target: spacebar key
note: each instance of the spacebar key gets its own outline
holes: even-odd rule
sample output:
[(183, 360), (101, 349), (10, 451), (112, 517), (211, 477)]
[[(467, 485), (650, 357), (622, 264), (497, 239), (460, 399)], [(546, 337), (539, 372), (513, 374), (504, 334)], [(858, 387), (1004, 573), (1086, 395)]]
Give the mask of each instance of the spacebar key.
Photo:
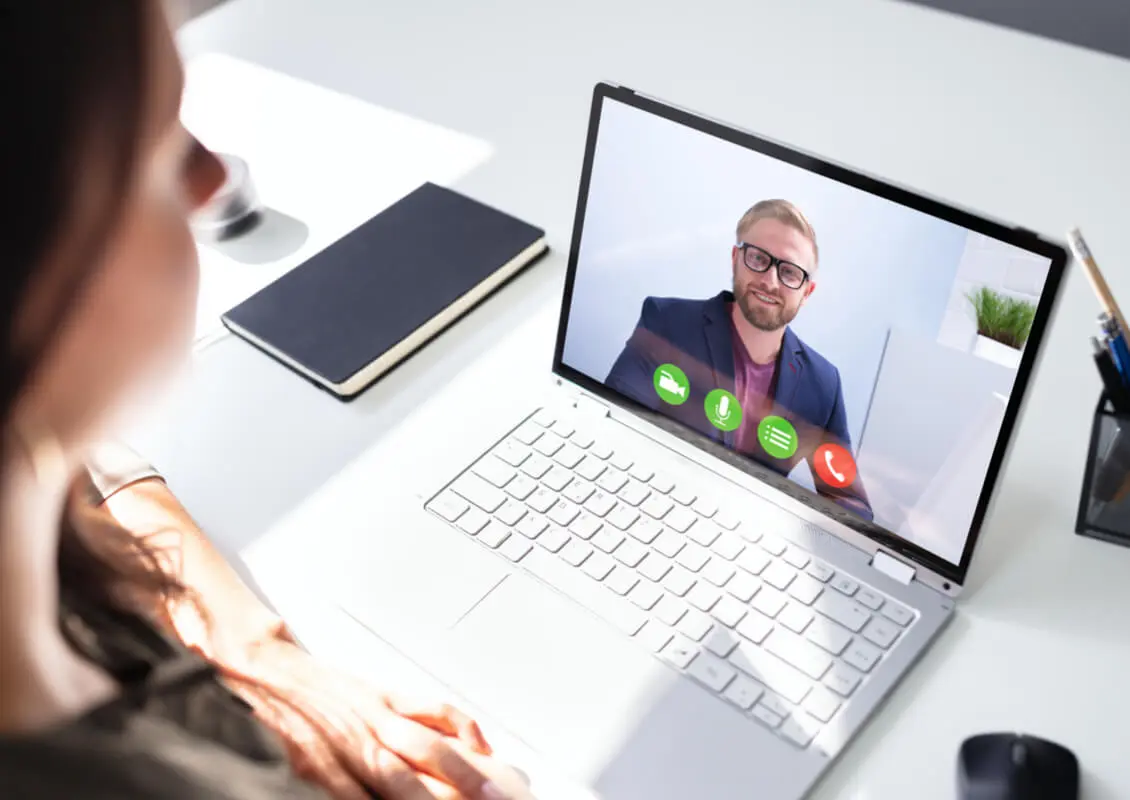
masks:
[(635, 635), (643, 626), (648, 617), (633, 605), (596, 582), (584, 573), (572, 567), (545, 550), (534, 548), (520, 564), (534, 575), (573, 599), (598, 616), (630, 635)]
[(801, 702), (810, 689), (811, 682), (803, 673), (771, 654), (747, 641), (742, 641), (728, 659), (731, 664), (770, 688), (792, 703), (797, 704)]

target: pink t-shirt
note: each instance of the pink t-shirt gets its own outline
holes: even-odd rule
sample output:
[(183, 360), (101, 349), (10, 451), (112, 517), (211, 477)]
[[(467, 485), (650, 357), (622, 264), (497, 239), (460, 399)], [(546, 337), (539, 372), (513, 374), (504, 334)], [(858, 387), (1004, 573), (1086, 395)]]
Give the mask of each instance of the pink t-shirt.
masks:
[(750, 357), (735, 328), (731, 322), (731, 332), (735, 369), (735, 395), (743, 412), (743, 421), (735, 433), (735, 450), (745, 454), (752, 454), (761, 450), (756, 436), (758, 424), (769, 412), (772, 406), (772, 392), (777, 360), (764, 365), (755, 363)]

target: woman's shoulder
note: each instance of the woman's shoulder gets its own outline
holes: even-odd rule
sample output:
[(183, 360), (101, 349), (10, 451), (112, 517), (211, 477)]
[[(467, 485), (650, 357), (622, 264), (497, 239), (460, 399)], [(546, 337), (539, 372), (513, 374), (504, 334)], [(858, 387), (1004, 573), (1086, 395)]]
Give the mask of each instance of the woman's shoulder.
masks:
[(137, 711), (111, 720), (85, 717), (63, 727), (26, 736), (0, 737), (0, 767), (6, 800), (48, 797), (81, 797), (96, 800), (127, 798), (157, 798), (175, 800), (206, 797), (245, 800), (320, 800), (326, 796), (318, 788), (297, 779), (286, 760), (269, 761), (253, 759), (222, 744), (194, 735), (167, 719)]

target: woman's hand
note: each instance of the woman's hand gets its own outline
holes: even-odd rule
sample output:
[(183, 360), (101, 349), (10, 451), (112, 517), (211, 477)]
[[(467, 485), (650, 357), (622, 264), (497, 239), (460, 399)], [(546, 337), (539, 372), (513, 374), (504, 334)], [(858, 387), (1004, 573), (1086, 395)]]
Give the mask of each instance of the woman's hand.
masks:
[[(387, 800), (503, 800), (517, 796), (489, 778), (494, 777), (514, 789), (514, 777), (508, 769), (491, 759), (491, 749), (474, 720), (450, 706), (422, 704), (399, 696), (376, 692), (358, 679), (322, 665), (292, 643), (272, 639), (253, 648), (242, 668), (235, 664), (223, 671), (236, 690), (253, 705), (259, 718), (282, 737), (299, 775), (326, 788), (339, 798), (367, 798), (371, 789)], [(252, 688), (258, 683), (267, 690)]]

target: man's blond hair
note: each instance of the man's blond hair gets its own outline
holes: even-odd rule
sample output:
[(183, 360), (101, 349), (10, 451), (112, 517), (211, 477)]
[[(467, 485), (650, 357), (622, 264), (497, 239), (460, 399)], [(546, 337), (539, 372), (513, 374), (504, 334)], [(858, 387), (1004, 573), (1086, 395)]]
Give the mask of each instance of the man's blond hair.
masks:
[(738, 223), (736, 230), (737, 240), (742, 241), (743, 233), (758, 221), (765, 219), (772, 219), (791, 227), (801, 234), (811, 243), (814, 256), (814, 267), (818, 261), (818, 249), (815, 230), (800, 210), (792, 203), (783, 199), (769, 199), (760, 201), (751, 207), (742, 217)]

